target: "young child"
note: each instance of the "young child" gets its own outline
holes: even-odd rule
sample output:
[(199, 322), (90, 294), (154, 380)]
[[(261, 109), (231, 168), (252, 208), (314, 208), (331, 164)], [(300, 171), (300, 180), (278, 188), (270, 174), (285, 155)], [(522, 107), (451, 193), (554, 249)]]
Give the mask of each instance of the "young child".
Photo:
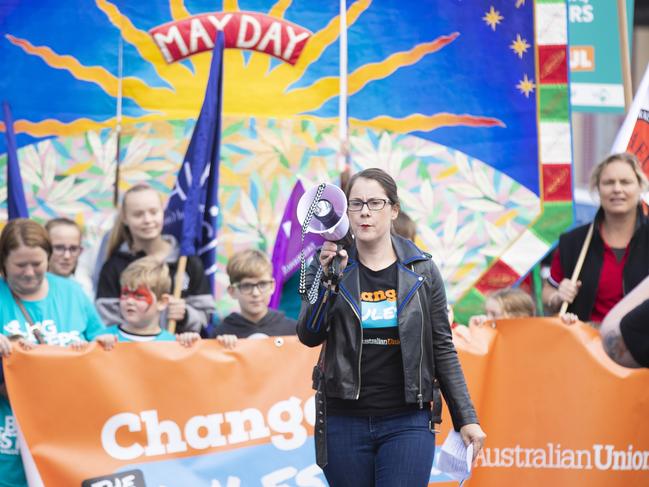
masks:
[[(493, 323), (494, 320), (506, 318), (515, 318), (534, 317), (536, 313), (534, 302), (529, 294), (518, 288), (503, 288), (488, 295), (485, 304), (485, 315), (472, 316), (469, 321), (469, 326), (473, 325), (480, 326), (486, 323)], [(560, 317), (565, 324), (572, 324), (577, 321), (576, 315), (569, 313), (565, 313)]]
[(107, 327), (102, 334), (94, 338), (107, 350), (111, 350), (117, 342), (179, 341), (181, 345), (189, 347), (201, 338), (197, 332), (184, 332), (175, 336), (160, 326), (160, 315), (167, 307), (171, 285), (171, 279), (167, 265), (150, 256), (141, 258), (129, 264), (120, 277), (121, 290), (120, 299), (120, 311), (122, 318), (121, 324)]
[(240, 313), (232, 313), (224, 318), (222, 322), (215, 327), (215, 336), (230, 334), (235, 335), (239, 338), (296, 335), (296, 322), (278, 311), (269, 309), (268, 304), (275, 287), (275, 282), (272, 276), (272, 264), (266, 255), (257, 249), (249, 249), (234, 254), (227, 264), (227, 271), (230, 281), (228, 292), (240, 305)]
[(485, 302), (485, 315), (472, 316), (468, 324), (474, 324), (479, 325), (487, 321), (491, 321), (502, 318), (531, 317), (535, 316), (535, 306), (533, 301), (529, 294), (517, 288), (504, 288), (489, 294)]

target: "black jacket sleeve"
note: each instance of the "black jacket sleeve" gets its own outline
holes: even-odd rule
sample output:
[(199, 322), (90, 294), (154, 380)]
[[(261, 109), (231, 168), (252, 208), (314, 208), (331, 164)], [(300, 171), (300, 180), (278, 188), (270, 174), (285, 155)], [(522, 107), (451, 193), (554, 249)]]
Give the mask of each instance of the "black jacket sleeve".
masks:
[(452, 335), (448, 319), (447, 304), (444, 285), (440, 272), (434, 263), (430, 260), (431, 272), (431, 293), (429, 305), (431, 314), (433, 341), (433, 354), (435, 369), (435, 375), (439, 382), (442, 393), (447, 403), (455, 429), (459, 430), (464, 425), (478, 422), (477, 414), (470, 398), (464, 376), (455, 347), (452, 341)]
[(112, 325), (121, 322), (121, 316), (119, 307), (120, 285), (120, 275), (123, 267), (114, 256), (111, 256), (103, 265), (101, 270), (97, 287), (95, 305), (100, 316), (106, 325)]
[[(323, 343), (327, 336), (328, 329), (327, 322), (327, 311), (334, 300), (336, 294), (332, 292), (321, 283), (318, 283), (318, 295), (315, 303), (311, 304), (308, 299), (306, 294), (302, 296), (302, 301), (300, 313), (297, 322), (297, 333), (298, 337), (302, 343), (310, 347), (314, 347)], [(319, 251), (311, 262), (306, 273), (306, 289), (308, 294), (315, 279), (319, 265)]]

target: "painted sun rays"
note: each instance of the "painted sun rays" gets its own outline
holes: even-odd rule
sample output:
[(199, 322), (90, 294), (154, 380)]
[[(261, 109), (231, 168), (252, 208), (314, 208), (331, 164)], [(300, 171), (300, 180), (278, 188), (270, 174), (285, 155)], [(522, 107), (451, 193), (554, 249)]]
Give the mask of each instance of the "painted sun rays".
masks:
[[(242, 51), (228, 48), (225, 55), (224, 112), (262, 116), (286, 116), (311, 114), (338, 95), (339, 80), (337, 76), (323, 77), (304, 87), (291, 88), (339, 37), (339, 17), (335, 16), (308, 41), (300, 58), (294, 66), (284, 63), (272, 67), (271, 58), (264, 54), (251, 52), (247, 64)], [(168, 87), (151, 87), (145, 80), (132, 76), (123, 77), (123, 95), (134, 102), (143, 112), (136, 116), (124, 117), (124, 124), (161, 119), (193, 118), (201, 106), (203, 91), (195, 86), (208, 76), (210, 55), (196, 55), (188, 58), (191, 68), (181, 63), (166, 63), (150, 35), (136, 26), (115, 4), (107, 0), (95, 0), (96, 6), (119, 31), (124, 41), (134, 47), (141, 59), (150, 64), (160, 79), (166, 82)], [(357, 93), (370, 83), (390, 76), (399, 69), (415, 64), (428, 55), (437, 52), (456, 40), (460, 33), (452, 32), (417, 45), (405, 51), (393, 53), (381, 61), (364, 65), (349, 74), (349, 96)], [(48, 46), (35, 46), (28, 40), (6, 34), (7, 40), (31, 56), (38, 57), (50, 67), (66, 71), (76, 79), (95, 84), (111, 97), (117, 97), (118, 78), (103, 66), (85, 66), (71, 55), (58, 53)], [(355, 123), (405, 133), (421, 130), (427, 131), (446, 126), (488, 127), (505, 126), (499, 119), (468, 114), (437, 113), (429, 114), (413, 113), (400, 119), (387, 114), (368, 120), (351, 119)], [(83, 118), (68, 122), (50, 119), (37, 122), (22, 120), (16, 121), (16, 130), (38, 137), (56, 135), (66, 135), (115, 125), (114, 116), (100, 122)], [(359, 0), (349, 6), (347, 14), (348, 27), (353, 25), (372, 4), (372, 0)], [(172, 20), (180, 20), (192, 15), (186, 8), (182, 0), (169, 0), (169, 6)], [(282, 19), (292, 4), (292, 0), (278, 0), (269, 10), (268, 15)], [(237, 0), (224, 0), (223, 11), (240, 11)]]

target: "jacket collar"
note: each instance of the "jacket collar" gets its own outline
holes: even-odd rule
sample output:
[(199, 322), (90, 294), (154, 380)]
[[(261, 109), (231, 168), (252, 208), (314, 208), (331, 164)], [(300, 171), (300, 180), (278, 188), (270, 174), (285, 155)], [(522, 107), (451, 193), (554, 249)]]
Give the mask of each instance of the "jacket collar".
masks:
[[(634, 234), (638, 231), (641, 226), (645, 223), (647, 218), (644, 214), (642, 206), (638, 204), (637, 210), (634, 230)], [(601, 224), (603, 223), (605, 214), (603, 208), (600, 206), (594, 218), (595, 228), (599, 231), (601, 228)]]
[[(398, 291), (397, 305), (399, 313), (412, 296), (423, 280), (418, 274), (405, 267), (406, 266), (417, 261), (428, 260), (430, 257), (422, 251), (411, 241), (392, 234), (392, 244), (397, 256), (398, 266), (397, 265), (398, 273), (397, 281)], [(345, 295), (355, 309), (359, 318), (361, 315), (360, 288), (359, 278), (357, 248), (354, 244), (348, 251), (349, 255), (349, 262), (343, 273), (343, 277), (340, 283), (340, 292)]]

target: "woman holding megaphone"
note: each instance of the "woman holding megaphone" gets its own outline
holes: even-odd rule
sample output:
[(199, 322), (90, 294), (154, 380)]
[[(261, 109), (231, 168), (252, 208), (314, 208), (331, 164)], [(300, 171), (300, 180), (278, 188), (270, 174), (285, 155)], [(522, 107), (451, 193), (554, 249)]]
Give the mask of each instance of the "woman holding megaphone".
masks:
[[(469, 396), (452, 338), (446, 310), (446, 297), (441, 275), (429, 256), (416, 247), (414, 243), (391, 233), (392, 223), (399, 213), (399, 201), (396, 184), (392, 177), (380, 169), (370, 168), (354, 175), (347, 186), (347, 213), (354, 241), (347, 249), (341, 249), (335, 242), (326, 242), (307, 272), (306, 285), (317, 287), (317, 300), (304, 299), (297, 327), (299, 339), (308, 346), (322, 345), (320, 360), (314, 371), (314, 385), (317, 389), (315, 435), (317, 460), (331, 486), (424, 486), (428, 484), (435, 450), (435, 439), (431, 418), (434, 378), (438, 379), (450, 410), (455, 429), (460, 431), (465, 444), (472, 444), (475, 457), (481, 449), (485, 438)], [(334, 258), (339, 258), (339, 276), (332, 276), (331, 265)], [(321, 274), (320, 282), (313, 282)]]

